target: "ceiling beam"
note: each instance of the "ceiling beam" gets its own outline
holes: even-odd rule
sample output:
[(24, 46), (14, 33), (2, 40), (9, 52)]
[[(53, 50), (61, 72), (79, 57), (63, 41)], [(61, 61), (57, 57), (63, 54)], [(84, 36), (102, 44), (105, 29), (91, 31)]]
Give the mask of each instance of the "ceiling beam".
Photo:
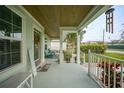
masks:
[(60, 31), (77, 31), (77, 27), (72, 27), (68, 26), (70, 27), (64, 26), (66, 27), (59, 27)]

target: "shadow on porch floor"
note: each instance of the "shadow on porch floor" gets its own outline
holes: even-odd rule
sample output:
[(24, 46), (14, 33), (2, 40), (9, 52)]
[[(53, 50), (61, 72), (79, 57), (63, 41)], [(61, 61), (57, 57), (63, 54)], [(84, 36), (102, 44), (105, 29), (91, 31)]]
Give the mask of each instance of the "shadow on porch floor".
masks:
[(52, 63), (52, 64), (48, 70), (47, 72), (38, 72), (38, 75), (35, 77), (34, 82), (34, 88), (99, 88), (99, 86), (88, 76), (87, 71), (87, 70), (80, 65), (73, 63), (61, 63), (63, 64)]

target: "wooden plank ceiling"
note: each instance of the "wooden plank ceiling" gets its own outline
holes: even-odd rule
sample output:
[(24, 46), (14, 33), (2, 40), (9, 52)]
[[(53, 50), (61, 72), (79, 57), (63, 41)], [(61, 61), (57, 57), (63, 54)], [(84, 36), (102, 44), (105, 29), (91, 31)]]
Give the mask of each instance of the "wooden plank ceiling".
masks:
[(45, 30), (45, 33), (52, 38), (59, 38), (59, 27), (64, 26), (78, 26), (82, 20), (86, 17), (88, 13), (94, 6), (92, 5), (80, 5), (82, 6), (76, 5), (78, 6), (74, 5), (25, 5), (24, 8), (37, 20), (40, 24), (44, 26)]

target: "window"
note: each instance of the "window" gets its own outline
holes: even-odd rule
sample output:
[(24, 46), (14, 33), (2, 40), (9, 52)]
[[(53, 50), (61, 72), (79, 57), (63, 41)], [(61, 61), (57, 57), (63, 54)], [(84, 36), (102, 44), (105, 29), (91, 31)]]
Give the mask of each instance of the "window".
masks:
[(38, 31), (34, 31), (34, 60), (36, 60), (40, 58), (40, 33)]
[(36, 66), (38, 66), (40, 63), (40, 54), (41, 56), (40, 52), (41, 54), (40, 50), (41, 52), (40, 41), (40, 32), (35, 29), (34, 30), (34, 58)]
[(22, 34), (21, 36), (22, 32), (22, 18), (12, 11), (6, 7), (4, 6), (0, 6), (0, 70), (1, 70), (8, 67), (21, 62), (21, 38)]

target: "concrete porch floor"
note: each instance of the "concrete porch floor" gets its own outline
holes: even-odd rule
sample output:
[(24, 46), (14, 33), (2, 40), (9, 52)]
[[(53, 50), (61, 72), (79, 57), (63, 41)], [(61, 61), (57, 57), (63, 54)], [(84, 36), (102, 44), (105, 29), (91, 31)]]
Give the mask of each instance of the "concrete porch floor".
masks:
[(53, 64), (53, 61), (50, 67), (47, 72), (38, 72), (38, 75), (35, 77), (34, 82), (34, 88), (99, 88), (99, 86), (88, 76), (86, 68), (83, 68), (81, 65), (73, 63), (66, 63), (58, 64), (54, 62)]

